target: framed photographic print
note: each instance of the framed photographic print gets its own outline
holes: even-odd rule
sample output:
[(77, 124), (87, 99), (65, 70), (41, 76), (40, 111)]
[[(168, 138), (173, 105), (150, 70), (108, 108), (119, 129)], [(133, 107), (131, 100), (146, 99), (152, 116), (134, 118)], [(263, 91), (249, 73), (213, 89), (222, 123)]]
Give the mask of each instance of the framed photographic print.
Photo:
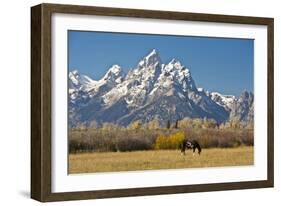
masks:
[(42, 202), (147, 195), (149, 195), (273, 187), (274, 173), (273, 156), (274, 152), (273, 131), (273, 18), (268, 18), (144, 10), (51, 4), (41, 4), (31, 8), (31, 147), (31, 197)]

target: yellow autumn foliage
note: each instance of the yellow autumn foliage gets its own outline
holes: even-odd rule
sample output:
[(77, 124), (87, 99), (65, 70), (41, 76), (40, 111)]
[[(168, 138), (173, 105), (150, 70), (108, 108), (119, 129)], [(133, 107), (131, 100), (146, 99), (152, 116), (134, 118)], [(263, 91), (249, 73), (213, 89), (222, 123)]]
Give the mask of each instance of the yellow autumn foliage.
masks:
[(184, 139), (184, 133), (182, 132), (177, 132), (177, 133), (169, 135), (170, 136), (165, 136), (161, 135), (157, 137), (155, 144), (155, 149), (177, 149)]

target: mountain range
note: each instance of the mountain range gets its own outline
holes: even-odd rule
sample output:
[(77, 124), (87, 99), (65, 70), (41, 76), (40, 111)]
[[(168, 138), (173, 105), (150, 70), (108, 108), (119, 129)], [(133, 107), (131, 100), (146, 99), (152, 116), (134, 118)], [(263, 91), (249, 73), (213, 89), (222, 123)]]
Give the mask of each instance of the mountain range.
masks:
[(209, 92), (197, 87), (189, 69), (184, 66), (177, 59), (173, 59), (167, 64), (163, 64), (157, 51), (154, 49), (138, 63), (136, 67), (125, 73), (119, 65), (113, 65), (100, 80), (94, 80), (87, 76), (80, 73), (76, 70), (69, 72), (69, 101), (68, 105), (69, 117), (69, 126), (74, 127), (80, 124), (89, 124), (94, 121), (99, 124), (107, 122), (126, 126), (132, 122), (138, 120), (144, 123), (156, 119), (160, 122), (175, 121), (186, 117), (193, 118), (204, 118), (213, 119), (220, 123), (235, 119), (244, 122), (253, 121), (254, 115), (254, 94), (245, 90), (238, 98), (233, 95), (223, 95), (217, 92)]

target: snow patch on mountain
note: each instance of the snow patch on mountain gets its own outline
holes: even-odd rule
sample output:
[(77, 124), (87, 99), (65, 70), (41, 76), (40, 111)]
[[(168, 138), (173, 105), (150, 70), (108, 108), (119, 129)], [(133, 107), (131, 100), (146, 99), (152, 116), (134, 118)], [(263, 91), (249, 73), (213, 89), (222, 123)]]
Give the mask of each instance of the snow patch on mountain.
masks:
[(212, 92), (208, 95), (210, 95), (211, 99), (217, 103), (218, 105), (222, 106), (229, 111), (230, 111), (233, 104), (237, 99), (236, 98), (234, 95), (224, 95), (217, 92)]

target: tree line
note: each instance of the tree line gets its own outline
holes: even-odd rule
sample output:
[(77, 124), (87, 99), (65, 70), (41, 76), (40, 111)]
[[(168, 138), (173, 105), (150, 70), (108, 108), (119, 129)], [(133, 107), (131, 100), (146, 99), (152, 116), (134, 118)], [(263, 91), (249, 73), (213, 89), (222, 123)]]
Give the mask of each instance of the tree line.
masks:
[(221, 129), (253, 129), (253, 122), (242, 122), (238, 120), (240, 119), (233, 119), (226, 122), (220, 123), (213, 119), (203, 118), (186, 118), (179, 120), (181, 119), (175, 120), (173, 123), (170, 119), (165, 122), (161, 121), (157, 119), (154, 119), (148, 122), (144, 123), (140, 120), (138, 120), (134, 121), (127, 126), (128, 127), (121, 126), (117, 124), (105, 122), (105, 123), (100, 124), (95, 121), (91, 121), (93, 122), (87, 124), (85, 123), (78, 124), (75, 128), (71, 129), (81, 130), (89, 128), (100, 129), (114, 128), (125, 129), (131, 129), (135, 130), (142, 129), (183, 129), (187, 128), (200, 129), (214, 128)]
[(173, 122), (169, 120), (162, 124), (157, 120), (153, 120), (147, 123), (143, 123), (140, 121), (135, 121), (125, 127), (110, 123), (104, 123), (100, 125), (95, 122), (93, 122), (87, 126), (85, 125), (80, 125), (75, 128), (69, 128), (69, 153), (86, 152), (105, 152), (112, 151), (117, 152), (143, 150), (172, 149), (177, 149), (184, 138), (195, 139), (205, 148), (214, 147), (236, 147), (245, 145), (248, 146), (254, 144), (253, 129), (253, 123), (242, 123), (236, 120), (233, 120), (219, 125), (215, 120), (209, 119), (194, 119), (186, 118), (181, 120), (177, 120)]

